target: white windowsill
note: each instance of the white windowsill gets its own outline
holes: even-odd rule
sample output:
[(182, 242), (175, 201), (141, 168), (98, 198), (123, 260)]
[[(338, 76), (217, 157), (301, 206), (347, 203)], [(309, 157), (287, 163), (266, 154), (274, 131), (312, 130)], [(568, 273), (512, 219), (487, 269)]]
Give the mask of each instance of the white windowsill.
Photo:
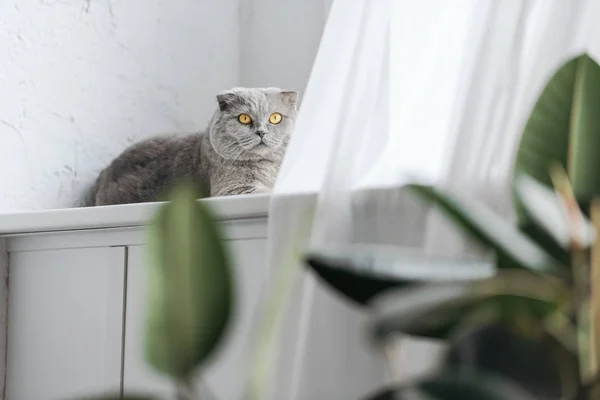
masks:
[[(86, 229), (96, 229), (141, 226), (146, 224), (162, 203), (140, 203), (123, 205), (79, 208), (44, 210), (0, 214), (0, 235), (6, 235), (26, 233), (60, 231)], [(244, 218), (263, 218), (268, 215), (268, 211), (270, 195), (266, 194), (258, 195), (244, 195), (214, 198), (199, 200), (211, 206), (217, 215), (217, 220), (230, 220)]]
[[(75, 230), (115, 228), (145, 226), (162, 203), (155, 202), (110, 206), (41, 210), (21, 212), (0, 213), (0, 236), (33, 233), (55, 232)], [(353, 203), (360, 208), (364, 208), (364, 214), (368, 216), (376, 210), (409, 217), (418, 214), (424, 217), (427, 212), (428, 207), (409, 193), (404, 185), (394, 187), (369, 188), (359, 191)], [(257, 194), (210, 198), (199, 200), (213, 208), (217, 221), (258, 218), (267, 218), (271, 194)], [(317, 199), (316, 193), (303, 192), (282, 194), (278, 196), (294, 199), (298, 204), (315, 203)], [(387, 192), (384, 196), (372, 196), (380, 191)]]

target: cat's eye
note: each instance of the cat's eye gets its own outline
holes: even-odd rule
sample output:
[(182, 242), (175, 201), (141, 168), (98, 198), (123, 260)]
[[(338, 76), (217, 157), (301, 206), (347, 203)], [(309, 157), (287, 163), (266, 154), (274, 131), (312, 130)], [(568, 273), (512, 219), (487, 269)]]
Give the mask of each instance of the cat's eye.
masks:
[(247, 114), (241, 114), (240, 116), (239, 114), (238, 120), (241, 124), (246, 125), (250, 124), (252, 122), (252, 118)]
[(281, 122), (283, 118), (281, 114), (276, 112), (276, 113), (271, 114), (269, 118), (269, 122), (272, 124), (278, 124)]

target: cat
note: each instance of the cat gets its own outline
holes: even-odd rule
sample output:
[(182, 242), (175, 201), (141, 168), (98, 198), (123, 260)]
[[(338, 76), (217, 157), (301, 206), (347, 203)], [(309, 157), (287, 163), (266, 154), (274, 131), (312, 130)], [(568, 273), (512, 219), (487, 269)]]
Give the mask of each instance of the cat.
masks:
[(295, 123), (298, 92), (281, 90), (277, 88), (234, 88), (216, 95), (218, 106), (205, 132), (185, 135), (170, 135), (151, 138), (133, 145), (127, 149), (102, 171), (84, 199), (83, 206), (111, 205), (157, 201), (158, 197), (173, 184), (185, 178), (190, 178), (211, 197), (270, 192), (273, 187)]

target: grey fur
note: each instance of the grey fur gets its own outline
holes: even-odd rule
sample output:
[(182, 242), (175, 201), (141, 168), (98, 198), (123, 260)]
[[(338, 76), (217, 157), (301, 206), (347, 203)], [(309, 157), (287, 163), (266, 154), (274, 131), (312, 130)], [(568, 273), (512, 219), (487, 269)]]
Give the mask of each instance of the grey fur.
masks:
[[(296, 116), (297, 92), (271, 88), (234, 88), (216, 95), (219, 106), (205, 132), (185, 135), (173, 135), (151, 138), (136, 144), (127, 149), (102, 171), (94, 185), (89, 191), (84, 202), (85, 206), (134, 203), (154, 201), (171, 185), (184, 178), (190, 178), (212, 196), (221, 196), (269, 192), (273, 186), (293, 129)], [(279, 124), (271, 124), (268, 117), (276, 111), (284, 117)], [(237, 120), (240, 114), (249, 114), (253, 121), (250, 125), (243, 125)]]

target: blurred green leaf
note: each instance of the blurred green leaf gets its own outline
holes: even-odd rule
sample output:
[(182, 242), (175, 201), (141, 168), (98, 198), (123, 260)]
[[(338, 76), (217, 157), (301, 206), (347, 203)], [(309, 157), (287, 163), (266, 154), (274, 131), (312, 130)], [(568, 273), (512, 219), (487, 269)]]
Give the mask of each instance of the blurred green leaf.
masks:
[(376, 338), (384, 338), (391, 334), (399, 333), (434, 338), (446, 338), (458, 328), (467, 323), (474, 325), (485, 324), (497, 321), (515, 321), (524, 316), (542, 318), (554, 312), (570, 300), (570, 293), (560, 280), (539, 276), (523, 271), (514, 270), (505, 272), (489, 279), (467, 283), (447, 283), (427, 284), (412, 288), (391, 290), (376, 297), (369, 304), (374, 310), (373, 332)]
[(503, 378), (480, 372), (470, 373), (464, 372), (460, 373), (448, 371), (414, 384), (384, 390), (364, 400), (411, 400), (415, 399), (432, 400), (535, 400), (533, 397), (511, 382)]
[(533, 221), (524, 221), (519, 227), (520, 231), (522, 232), (534, 241), (562, 265), (570, 265), (570, 252), (557, 244), (555, 239), (549, 235), (546, 231)]
[(572, 185), (575, 198), (582, 201), (590, 201), (600, 193), (600, 158), (597, 151), (600, 147), (600, 116), (598, 112), (600, 108), (600, 65), (585, 53), (577, 58), (576, 73), (572, 95), (572, 104), (570, 116), (569, 143), (567, 161), (568, 174)]
[(147, 321), (146, 355), (149, 362), (155, 369), (174, 378), (185, 379), (212, 353), (224, 332), (230, 315), (233, 302), (233, 286), (230, 262), (223, 236), (215, 223), (211, 210), (204, 203), (196, 201), (198, 195), (191, 185), (182, 184), (174, 188), (170, 201), (160, 208), (151, 223), (149, 231), (149, 250), (150, 258), (149, 281), (149, 303)]
[(487, 278), (492, 276), (495, 270), (492, 262), (483, 260), (459, 260), (428, 256), (408, 249), (394, 246), (372, 245), (353, 245), (344, 247), (333, 247), (312, 250), (305, 257), (306, 263), (313, 268), (320, 278), (348, 299), (363, 306), (374, 296), (387, 289), (408, 286), (427, 281), (464, 281)]
[[(557, 163), (568, 171), (577, 200), (587, 202), (596, 194), (600, 192), (600, 159), (597, 155), (600, 144), (600, 115), (597, 111), (600, 107), (600, 68), (596, 62), (586, 54), (582, 54), (564, 63), (550, 79), (534, 106), (524, 130), (516, 157), (515, 174), (525, 173), (548, 187), (553, 186), (548, 172), (552, 164)], [(528, 222), (530, 218), (523, 208), (520, 199), (515, 196), (516, 209), (520, 226)]]
[(451, 220), (473, 238), (482, 244), (494, 250), (497, 256), (497, 268), (521, 268), (562, 277), (568, 277), (567, 267), (561, 264), (534, 241), (522, 233), (509, 222), (496, 214), (485, 205), (478, 201), (442, 191), (430, 186), (410, 185), (409, 188), (425, 199), (438, 205)]

